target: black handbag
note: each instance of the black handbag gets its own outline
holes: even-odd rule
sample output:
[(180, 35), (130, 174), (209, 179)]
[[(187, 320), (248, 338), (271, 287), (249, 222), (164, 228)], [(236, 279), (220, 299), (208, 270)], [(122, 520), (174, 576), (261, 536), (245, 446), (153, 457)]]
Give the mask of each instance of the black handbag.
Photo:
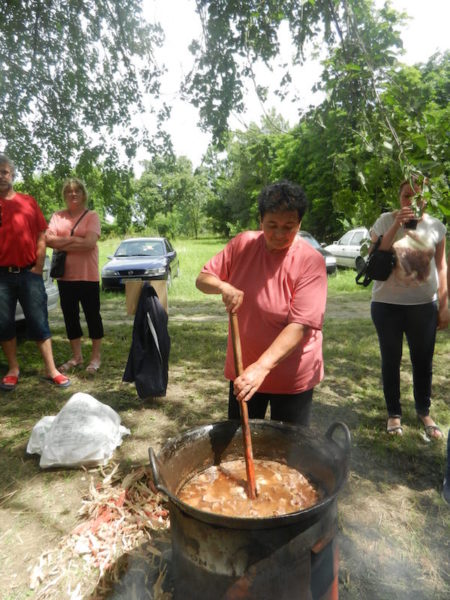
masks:
[(55, 278), (59, 278), (63, 276), (65, 268), (65, 263), (67, 252), (62, 250), (53, 250), (52, 258), (51, 260), (50, 277)]
[(373, 250), (369, 256), (367, 261), (363, 267), (359, 271), (355, 279), (357, 284), (366, 287), (374, 280), (381, 281), (387, 280), (391, 273), (396, 263), (396, 258), (394, 253), (389, 250), (378, 250), (383, 236), (379, 236), (374, 246)]
[[(67, 252), (63, 250), (58, 250), (54, 249), (53, 251), (50, 270), (50, 277), (55, 279), (60, 278), (64, 275)], [(72, 229), (70, 233), (71, 237), (73, 234), (75, 229), (80, 222), (83, 218), (89, 211), (87, 209), (81, 216), (75, 224)]]

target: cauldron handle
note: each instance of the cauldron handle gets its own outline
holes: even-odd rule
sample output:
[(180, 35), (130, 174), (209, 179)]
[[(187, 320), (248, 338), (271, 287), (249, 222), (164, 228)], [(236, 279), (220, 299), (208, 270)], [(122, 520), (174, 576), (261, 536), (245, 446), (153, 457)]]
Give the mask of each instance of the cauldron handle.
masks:
[(158, 463), (158, 460), (151, 446), (148, 451), (149, 453), (149, 458), (152, 471), (153, 479), (155, 485), (158, 490), (164, 494), (169, 497), (170, 495), (168, 491), (165, 486), (161, 483), (160, 479)]
[(346, 424), (342, 422), (333, 422), (328, 429), (325, 435), (329, 440), (333, 441), (339, 445), (341, 445), (335, 440), (333, 440), (333, 435), (336, 429), (340, 428), (344, 432), (345, 444), (343, 449), (347, 453), (349, 452), (351, 445), (351, 435), (349, 430)]

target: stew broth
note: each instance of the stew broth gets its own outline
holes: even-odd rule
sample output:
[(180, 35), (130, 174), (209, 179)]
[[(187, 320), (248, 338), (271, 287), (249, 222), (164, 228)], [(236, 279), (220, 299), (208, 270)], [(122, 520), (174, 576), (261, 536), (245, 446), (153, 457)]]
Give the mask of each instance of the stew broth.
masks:
[(321, 498), (319, 491), (298, 471), (286, 465), (272, 460), (258, 459), (254, 460), (257, 497), (253, 500), (249, 499), (246, 492), (247, 485), (245, 463), (244, 459), (223, 462), (218, 466), (213, 466), (195, 475), (183, 485), (177, 494), (180, 500), (194, 507), (204, 511), (228, 516), (261, 518), (281, 515), (305, 509), (317, 503)]

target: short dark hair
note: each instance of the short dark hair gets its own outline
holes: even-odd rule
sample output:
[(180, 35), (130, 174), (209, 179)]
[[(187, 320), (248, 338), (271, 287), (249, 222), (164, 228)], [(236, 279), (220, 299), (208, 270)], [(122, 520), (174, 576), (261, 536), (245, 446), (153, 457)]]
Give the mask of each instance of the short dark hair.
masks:
[(13, 162), (9, 157), (2, 153), (0, 153), (0, 164), (7, 164), (9, 167), (11, 171), (11, 174), (14, 178), (15, 172), (15, 166)]
[(267, 212), (277, 212), (296, 211), (300, 222), (306, 211), (308, 204), (306, 196), (301, 186), (285, 180), (265, 186), (258, 197), (258, 207), (261, 220)]

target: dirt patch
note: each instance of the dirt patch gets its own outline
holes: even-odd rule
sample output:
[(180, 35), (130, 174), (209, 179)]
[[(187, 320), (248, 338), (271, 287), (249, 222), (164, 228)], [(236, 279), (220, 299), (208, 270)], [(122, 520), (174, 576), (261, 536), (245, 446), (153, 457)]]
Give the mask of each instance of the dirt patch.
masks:
[[(422, 437), (410, 408), (405, 413), (405, 435), (402, 440), (387, 438), (384, 432), (384, 415), (379, 392), (379, 367), (374, 334), (367, 300), (347, 302), (346, 297), (329, 300), (327, 311), (327, 376), (315, 394), (312, 426), (322, 435), (333, 421), (344, 421), (351, 430), (353, 442), (349, 477), (339, 496), (340, 598), (346, 600), (406, 600), (445, 599), (450, 596), (450, 584), (448, 571), (449, 509), (440, 496), (444, 458), (444, 444), (429, 444)], [(167, 439), (193, 426), (225, 419), (227, 386), (222, 373), (227, 318), (219, 310), (209, 315), (192, 305), (183, 310), (179, 306), (171, 307), (173, 350), (167, 397), (145, 401), (137, 400), (134, 386), (120, 383), (123, 365), (114, 363), (113, 354), (109, 355), (108, 344), (122, 344), (125, 354), (129, 346), (132, 318), (117, 312), (117, 307), (107, 302), (104, 313), (108, 336), (105, 341), (105, 363), (100, 380), (89, 380), (81, 372), (73, 376), (73, 391), (87, 391), (119, 412), (123, 423), (132, 433), (116, 451), (114, 457), (124, 472), (148, 463), (148, 447), (157, 450)], [(0, 599), (9, 600), (33, 597), (29, 589), (30, 571), (44, 550), (54, 548), (78, 523), (77, 513), (88, 490), (90, 477), (100, 478), (100, 473), (67, 470), (40, 472), (37, 457), (26, 456), (25, 449), (31, 427), (43, 414), (56, 414), (58, 402), (41, 397), (49, 388), (39, 388), (33, 398), (37, 410), (27, 414), (31, 396), (0, 397), (2, 474), (0, 480)], [(437, 402), (445, 402), (443, 389), (450, 344), (441, 342), (437, 350), (442, 367), (436, 369)], [(52, 314), (52, 326), (56, 332), (55, 343), (66, 349), (60, 316)], [(187, 327), (192, 328), (192, 346), (178, 349), (178, 332)], [(216, 356), (201, 349), (218, 338)], [(69, 392), (59, 398), (59, 406), (71, 396)], [(410, 379), (405, 379), (405, 389), (411, 387)], [(78, 577), (83, 580), (87, 575), (81, 570)]]
[(344, 294), (327, 299), (326, 318), (341, 319), (345, 320), (352, 319), (366, 319), (370, 318), (370, 302), (365, 298), (360, 300), (350, 299)]

